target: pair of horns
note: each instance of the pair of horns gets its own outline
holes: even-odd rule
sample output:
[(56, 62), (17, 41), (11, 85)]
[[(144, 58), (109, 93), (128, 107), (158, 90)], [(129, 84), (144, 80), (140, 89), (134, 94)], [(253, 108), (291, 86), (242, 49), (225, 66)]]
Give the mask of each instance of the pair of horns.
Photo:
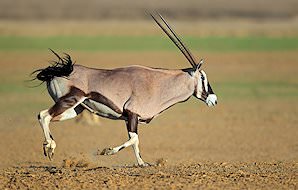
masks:
[(195, 58), (190, 51), (181, 40), (174, 30), (171, 27), (162, 16), (158, 13), (157, 13), (160, 19), (161, 19), (168, 29), (168, 30), (165, 28), (163, 26), (152, 14), (150, 14), (151, 16), (155, 21), (158, 25), (166, 34), (176, 46), (183, 54), (192, 66), (195, 69), (199, 69), (203, 63), (203, 62), (202, 58), (198, 64), (197, 63)]

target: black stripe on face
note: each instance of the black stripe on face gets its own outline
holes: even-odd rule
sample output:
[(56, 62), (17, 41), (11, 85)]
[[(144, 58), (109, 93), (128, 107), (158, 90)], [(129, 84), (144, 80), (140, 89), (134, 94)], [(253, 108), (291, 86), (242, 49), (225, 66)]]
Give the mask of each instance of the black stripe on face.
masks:
[(209, 83), (208, 81), (208, 93), (210, 94), (214, 94), (213, 90), (212, 89), (210, 84)]
[[(204, 78), (201, 78), (202, 86), (202, 90), (201, 97), (204, 102), (207, 98), (208, 94), (208, 93), (205, 88), (204, 80), (206, 80), (205, 76)], [(202, 72), (201, 75), (203, 76)]]

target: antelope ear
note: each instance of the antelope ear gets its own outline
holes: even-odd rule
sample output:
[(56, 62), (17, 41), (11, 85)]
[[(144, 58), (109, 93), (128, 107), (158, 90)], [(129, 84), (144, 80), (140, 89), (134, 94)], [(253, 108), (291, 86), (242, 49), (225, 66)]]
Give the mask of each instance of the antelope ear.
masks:
[(196, 70), (199, 70), (202, 65), (204, 62), (204, 60), (202, 58), (198, 64), (196, 64)]

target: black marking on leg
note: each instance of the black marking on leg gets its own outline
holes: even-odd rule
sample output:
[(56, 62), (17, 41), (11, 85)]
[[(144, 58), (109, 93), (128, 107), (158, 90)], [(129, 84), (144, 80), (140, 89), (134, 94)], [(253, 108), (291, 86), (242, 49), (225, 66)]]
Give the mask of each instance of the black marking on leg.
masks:
[(153, 118), (154, 117), (147, 119), (140, 119), (139, 121), (147, 124), (151, 122)]
[(142, 160), (142, 157), (140, 153), (139, 152), (139, 156)]
[(46, 147), (43, 147), (43, 151), (45, 158), (47, 155), (45, 148)]
[(44, 156), (47, 156), (46, 148), (47, 142), (45, 142), (47, 141), (43, 142), (43, 150)]
[(70, 92), (64, 96), (58, 99), (59, 100), (55, 103), (56, 104), (49, 109), (49, 113), (53, 118), (60, 115), (61, 114), (68, 109), (75, 105), (81, 98), (85, 96), (85, 93), (79, 89), (74, 87), (71, 87), (70, 90)]
[(127, 115), (128, 121), (127, 119), (126, 125), (127, 123), (127, 128), (128, 132), (133, 132), (137, 134), (138, 132), (137, 133), (138, 119), (138, 115), (128, 110), (125, 110), (126, 113), (124, 114)]
[(50, 133), (50, 137), (53, 141), (55, 139), (53, 137)]
[(123, 112), (109, 99), (101, 94), (97, 92), (89, 92), (91, 93), (87, 94), (87, 97), (94, 101), (95, 101), (104, 105), (110, 108), (114, 111), (120, 114)]
[(75, 107), (74, 110), (78, 116), (85, 108), (83, 106), (79, 105)]
[(126, 147), (122, 146), (118, 151), (120, 151)]
[(39, 113), (37, 117), (39, 121), (41, 118), (40, 114)]

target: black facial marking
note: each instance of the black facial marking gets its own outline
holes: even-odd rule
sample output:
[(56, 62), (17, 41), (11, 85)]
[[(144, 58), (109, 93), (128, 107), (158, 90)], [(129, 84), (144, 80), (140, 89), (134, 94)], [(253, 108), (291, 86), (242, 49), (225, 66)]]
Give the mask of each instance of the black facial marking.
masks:
[(201, 74), (201, 78), (203, 82), (205, 79), (205, 78), (203, 74)]
[(208, 81), (208, 93), (210, 94), (214, 94), (213, 90), (212, 89), (210, 84), (209, 83)]
[(202, 91), (201, 98), (204, 102), (207, 98), (208, 96), (208, 93), (205, 88), (204, 81), (205, 80), (200, 81), (202, 82)]

